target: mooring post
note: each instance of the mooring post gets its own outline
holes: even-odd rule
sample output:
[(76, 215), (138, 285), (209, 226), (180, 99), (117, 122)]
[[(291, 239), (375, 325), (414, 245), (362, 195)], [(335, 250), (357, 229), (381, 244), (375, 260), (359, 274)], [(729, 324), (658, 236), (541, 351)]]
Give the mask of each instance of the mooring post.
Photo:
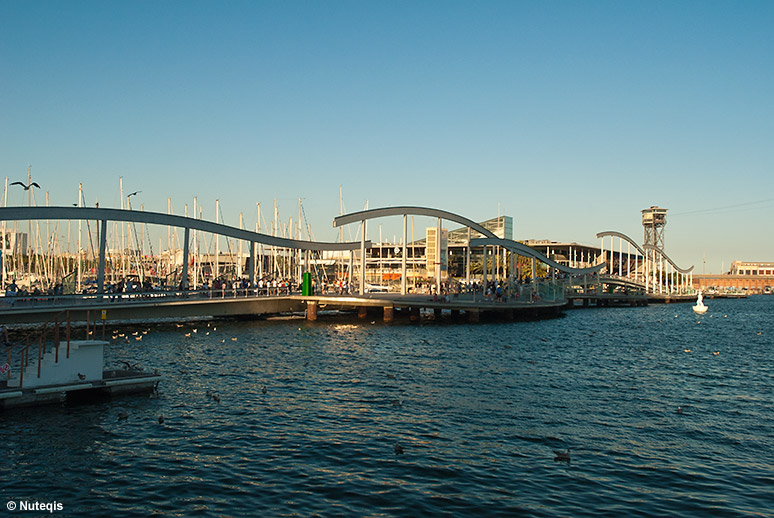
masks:
[(367, 312), (368, 308), (365, 306), (359, 306), (358, 309), (358, 318), (359, 318), (363, 319), (367, 317)]
[(308, 301), (306, 308), (306, 317), (308, 321), (316, 321), (317, 317), (318, 305), (316, 301)]
[(389, 323), (394, 321), (394, 306), (386, 306), (382, 309), (384, 310), (383, 321)]

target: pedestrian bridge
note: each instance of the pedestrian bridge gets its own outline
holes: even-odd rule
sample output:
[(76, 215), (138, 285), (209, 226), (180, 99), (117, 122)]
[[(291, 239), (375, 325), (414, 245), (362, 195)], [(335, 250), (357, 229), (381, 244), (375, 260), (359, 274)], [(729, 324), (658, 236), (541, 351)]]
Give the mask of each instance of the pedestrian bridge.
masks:
[[(70, 295), (35, 294), (17, 298), (9, 297), (0, 298), (0, 313), (8, 322), (39, 321), (58, 311), (67, 310), (85, 320), (93, 319), (97, 311), (106, 310), (111, 318), (150, 318), (161, 315), (176, 318), (184, 316), (266, 314), (300, 310), (308, 302), (291, 292), (281, 293), (258, 290), (256, 281), (267, 254), (265, 247), (276, 256), (277, 250), (284, 250), (292, 276), (291, 285), (299, 285), (303, 274), (314, 266), (310, 260), (310, 253), (330, 252), (348, 255), (347, 279), (358, 288), (342, 295), (366, 295), (366, 252), (372, 245), (367, 238), (367, 222), (372, 219), (397, 216), (403, 219), (401, 286), (400, 296), (408, 297), (406, 268), (407, 216), (414, 215), (436, 218), (439, 231), (444, 220), (467, 226), (466, 280), (470, 281), (471, 248), (484, 249), (483, 286), (490, 278), (486, 257), (497, 248), (510, 251), (514, 266), (517, 255), (532, 260), (533, 272), (538, 261), (549, 268), (547, 283), (558, 286), (560, 277), (564, 284), (585, 284), (602, 282), (631, 289), (644, 289), (649, 292), (687, 290), (685, 276), (691, 269), (679, 269), (662, 250), (640, 247), (625, 235), (613, 231), (596, 234), (602, 240), (603, 261), (589, 268), (574, 268), (560, 263), (517, 241), (500, 238), (483, 226), (461, 215), (435, 208), (412, 206), (398, 206), (366, 210), (338, 216), (333, 221), (334, 228), (357, 222), (360, 226), (360, 242), (321, 242), (286, 238), (188, 217), (162, 213), (108, 208), (72, 207), (0, 207), (0, 221), (6, 229), (9, 222), (96, 221), (96, 243), (93, 262), (95, 283), (93, 292)], [(112, 292), (106, 288), (109, 259), (108, 242), (116, 224), (139, 224), (182, 229), (182, 251), (175, 263), (180, 270), (180, 283), (176, 287), (138, 293)], [(213, 291), (191, 289), (192, 241), (199, 232), (232, 239), (247, 244), (247, 284), (241, 289)], [(38, 239), (31, 245), (32, 254), (18, 262), (30, 271), (32, 263), (45, 265), (56, 261), (50, 250), (40, 250), (41, 243), (52, 243), (56, 236), (38, 231)], [(10, 271), (9, 253), (2, 256), (4, 280)], [(513, 278), (500, 277), (497, 281), (517, 286)], [(440, 293), (440, 275), (435, 272), (436, 293)], [(534, 279), (529, 292), (538, 293), (538, 285)], [(558, 304), (562, 296), (553, 295), (551, 301)], [(610, 238), (610, 249), (604, 248), (606, 238)], [(481, 304), (487, 301), (473, 298), (472, 303)], [(79, 248), (79, 266), (84, 251)], [(506, 274), (512, 277), (515, 266)], [(623, 250), (624, 242), (627, 247), (626, 259)], [(614, 251), (615, 238), (619, 249)], [(360, 264), (356, 269), (355, 256)]]
[(606, 279), (607, 283), (641, 289), (651, 295), (668, 297), (693, 294), (692, 279), (693, 266), (681, 268), (661, 249), (652, 245), (641, 246), (628, 236), (616, 231), (603, 231), (595, 236), (601, 240), (603, 267), (600, 272), (600, 279)]

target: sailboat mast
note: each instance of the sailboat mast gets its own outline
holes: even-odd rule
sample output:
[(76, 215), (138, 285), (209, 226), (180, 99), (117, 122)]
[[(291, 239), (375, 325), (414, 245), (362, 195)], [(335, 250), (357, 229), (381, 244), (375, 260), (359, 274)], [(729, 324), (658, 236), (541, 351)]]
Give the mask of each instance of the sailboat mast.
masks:
[[(214, 236), (215, 240), (215, 272), (214, 277), (216, 280), (219, 276), (219, 234), (216, 232)], [(216, 199), (216, 215), (215, 222), (218, 223), (219, 213), (219, 201), (220, 200)]]
[[(274, 202), (274, 215), (273, 230), (273, 234), (276, 238), (278, 230), (278, 215), (277, 200), (275, 197)], [(273, 263), (274, 263), (272, 272), (279, 272), (277, 262), (277, 255), (276, 246), (272, 246)]]
[[(81, 293), (82, 283), (82, 255), (81, 251), (82, 241), (82, 220), (79, 216), (78, 223), (77, 250), (78, 257), (77, 272), (76, 293)], [(82, 206), (82, 183), (79, 183), (78, 192), (78, 207), (81, 208)]]
[[(259, 273), (259, 279), (263, 279), (263, 244), (259, 242), (258, 247)], [(261, 219), (262, 215), (261, 210), (261, 204), (257, 202), (257, 210), (258, 216), (257, 214), (258, 219), (256, 225), (256, 230), (259, 234), (261, 231)]]
[[(129, 228), (122, 223), (121, 224), (121, 248), (122, 276), (125, 280), (127, 275), (126, 244), (126, 234), (125, 230)], [(123, 178), (119, 176), (120, 198), (120, 207), (122, 211), (125, 208), (124, 203)], [(125, 224), (128, 225), (128, 222)]]
[[(5, 290), (7, 281), (6, 252), (8, 237), (6, 231), (6, 221), (3, 219), (2, 226), (2, 240), (0, 240), (0, 261), (2, 269), (2, 285), (0, 289)], [(2, 201), (3, 207), (7, 207), (7, 199), (8, 177), (5, 177), (3, 196), (3, 200)]]
[[(240, 239), (236, 242), (238, 243), (237, 258), (237, 275), (238, 279), (242, 279), (242, 240)], [(244, 230), (243, 221), (243, 213), (240, 211), (239, 220), (240, 221), (239, 226), (240, 230)]]
[[(192, 238), (194, 242), (194, 246), (192, 248), (194, 251), (194, 256), (193, 267), (194, 277), (193, 288), (194, 290), (198, 289), (198, 267), (199, 254), (198, 245), (199, 241), (197, 237), (198, 235), (198, 230), (194, 230)], [(198, 198), (194, 197), (193, 202), (193, 218), (196, 219), (197, 217), (197, 199)]]

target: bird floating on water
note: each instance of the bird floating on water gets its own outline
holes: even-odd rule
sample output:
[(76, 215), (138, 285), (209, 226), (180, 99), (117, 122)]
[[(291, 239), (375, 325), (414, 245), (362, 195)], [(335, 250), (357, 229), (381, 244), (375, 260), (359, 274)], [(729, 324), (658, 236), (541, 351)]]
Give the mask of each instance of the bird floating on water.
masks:
[(569, 463), (571, 459), (570, 458), (570, 450), (568, 449), (567, 448), (566, 452), (556, 451), (558, 450), (553, 450), (553, 451), (555, 455), (554, 461), (560, 461)]
[(161, 424), (165, 423), (164, 422), (164, 416), (162, 415), (160, 415), (158, 419), (158, 423)]
[(119, 421), (128, 419), (129, 415), (126, 411), (119, 411), (118, 414), (118, 419)]
[(402, 447), (399, 443), (396, 443), (394, 447), (394, 451), (396, 455), (400, 455), (404, 453), (404, 449)]
[(265, 394), (267, 393), (267, 387), (265, 386), (263, 386), (261, 390), (262, 393)]

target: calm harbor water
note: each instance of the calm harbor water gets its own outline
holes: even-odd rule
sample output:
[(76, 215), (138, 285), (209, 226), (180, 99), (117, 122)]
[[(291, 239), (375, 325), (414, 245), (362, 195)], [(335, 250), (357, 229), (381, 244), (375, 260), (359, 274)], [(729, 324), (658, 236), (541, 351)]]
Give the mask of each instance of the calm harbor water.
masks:
[[(126, 397), (92, 405), (15, 410), (2, 414), (2, 495), (4, 499), (62, 503), (63, 510), (52, 515), (105, 516), (420, 516), (439, 515), (518, 516), (774, 516), (774, 297), (759, 296), (741, 300), (708, 300), (709, 314), (697, 318), (688, 304), (578, 310), (558, 319), (534, 322), (459, 324), (390, 324), (352, 319), (225, 322), (122, 326), (121, 333), (149, 330), (142, 340), (116, 341), (105, 351), (108, 365), (129, 361), (166, 374), (157, 397)], [(570, 462), (556, 461), (554, 451), (570, 449)]]

